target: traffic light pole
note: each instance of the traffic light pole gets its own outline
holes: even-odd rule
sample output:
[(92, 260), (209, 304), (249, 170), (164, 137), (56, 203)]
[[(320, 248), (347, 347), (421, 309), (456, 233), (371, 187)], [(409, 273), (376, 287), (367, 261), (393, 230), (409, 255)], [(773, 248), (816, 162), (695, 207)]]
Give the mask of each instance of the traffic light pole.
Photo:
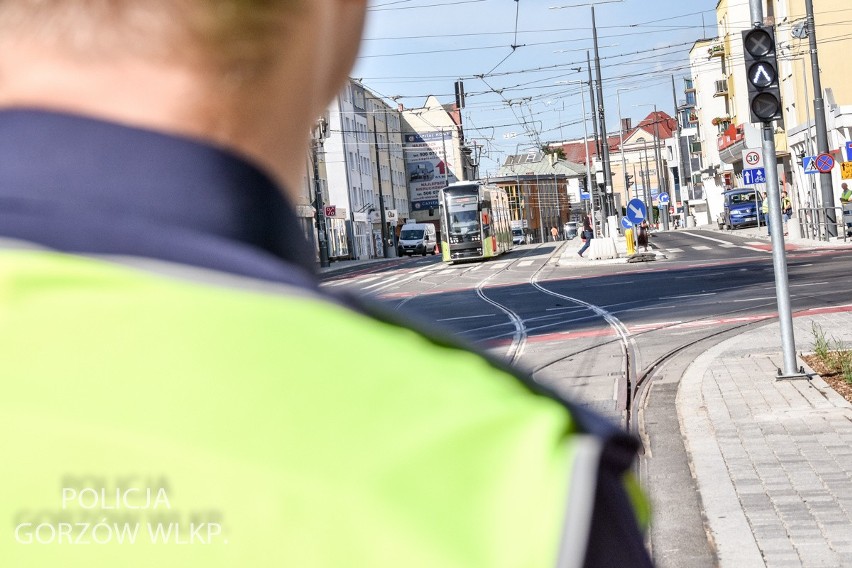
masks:
[(318, 157), (318, 148), (322, 143), (321, 132), (312, 142), (312, 151), (313, 171), (315, 190), (315, 201), (316, 223), (320, 263), (321, 268), (326, 268), (330, 266), (324, 206), (320, 180), (319, 176)]
[[(801, 370), (797, 369), (794, 337), (784, 236), (784, 225), (781, 208), (781, 202), (777, 168), (777, 160), (773, 120), (764, 120), (761, 131), (762, 146), (766, 167), (767, 198), (769, 203), (769, 226), (772, 243), (772, 254), (775, 278), (776, 298), (781, 335), (783, 358), (783, 370), (779, 369), (778, 379), (808, 378)], [(751, 15), (755, 28), (763, 27), (763, 9), (761, 0), (750, 0)], [(751, 68), (747, 68), (747, 78), (752, 82)], [(750, 101), (750, 106), (754, 107), (753, 101)], [(748, 41), (744, 43), (746, 50)]]
[[(597, 100), (601, 134), (602, 162), (603, 160), (605, 188), (603, 200), (606, 204), (604, 211), (605, 218), (615, 213), (612, 210), (614, 205), (612, 175), (609, 151), (608, 135), (606, 127), (605, 108), (603, 99), (602, 78), (594, 7), (591, 7), (596, 73)], [(603, 219), (606, 227), (607, 220)]]

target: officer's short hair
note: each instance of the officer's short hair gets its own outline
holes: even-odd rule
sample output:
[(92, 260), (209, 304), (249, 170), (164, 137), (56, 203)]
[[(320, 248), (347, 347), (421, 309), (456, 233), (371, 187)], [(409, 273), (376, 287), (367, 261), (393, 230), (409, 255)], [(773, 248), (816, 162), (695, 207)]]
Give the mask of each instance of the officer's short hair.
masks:
[(299, 5), (311, 0), (0, 0), (0, 42), (10, 35), (38, 44), (52, 46), (91, 57), (126, 54), (159, 57), (172, 59), (196, 56), (202, 61), (230, 70), (234, 68), (260, 66), (269, 55), (272, 42), (279, 47), (286, 36), (286, 28), (292, 19), (283, 16), (298, 10)]

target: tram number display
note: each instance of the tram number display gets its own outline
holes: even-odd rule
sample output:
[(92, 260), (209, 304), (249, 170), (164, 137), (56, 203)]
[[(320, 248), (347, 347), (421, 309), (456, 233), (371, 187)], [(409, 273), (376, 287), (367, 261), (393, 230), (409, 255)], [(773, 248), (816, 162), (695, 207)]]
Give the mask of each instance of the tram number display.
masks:
[(476, 204), (479, 199), (477, 195), (472, 195), (470, 196), (455, 196), (450, 199), (450, 203), (453, 205), (461, 205)]

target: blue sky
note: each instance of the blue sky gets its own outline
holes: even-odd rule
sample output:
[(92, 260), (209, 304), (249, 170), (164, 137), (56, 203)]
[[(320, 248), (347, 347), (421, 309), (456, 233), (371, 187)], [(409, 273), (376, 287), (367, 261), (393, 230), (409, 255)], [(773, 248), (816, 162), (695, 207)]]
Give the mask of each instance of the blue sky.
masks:
[[(550, 141), (583, 136), (583, 116), (579, 90), (589, 88), (569, 82), (587, 79), (586, 50), (592, 50), (591, 5), (587, 0), (372, 0), (364, 42), (352, 76), (360, 79), (374, 92), (414, 108), (422, 105), (428, 95), (436, 95), (443, 103), (453, 102), (453, 82), (463, 78), (468, 103), (463, 113), (466, 137), (483, 144), (482, 174), (495, 169), (505, 156)], [(675, 75), (679, 98), (683, 98), (681, 78), (688, 74), (688, 51), (695, 40), (716, 35), (715, 0), (614, 0), (594, 2), (602, 63), (604, 94), (609, 131), (617, 129), (616, 89), (621, 89), (621, 114), (636, 123), (654, 109), (646, 105), (656, 103), (659, 109), (673, 114), (671, 75)]]

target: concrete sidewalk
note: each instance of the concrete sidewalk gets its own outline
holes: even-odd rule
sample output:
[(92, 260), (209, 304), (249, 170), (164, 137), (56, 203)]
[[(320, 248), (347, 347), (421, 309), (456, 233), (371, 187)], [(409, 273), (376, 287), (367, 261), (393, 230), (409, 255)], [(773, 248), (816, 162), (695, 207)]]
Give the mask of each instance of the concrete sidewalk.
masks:
[[(794, 230), (784, 237), (785, 244), (791, 244), (800, 247), (828, 247), (832, 248), (848, 246), (852, 248), (852, 237), (845, 240), (841, 237), (837, 237), (827, 241), (813, 239), (796, 236), (796, 231)], [(696, 227), (698, 229), (730, 234), (748, 238), (757, 239), (769, 242), (771, 240), (768, 234), (766, 226), (756, 227), (749, 227), (728, 231), (719, 228), (716, 224)], [(797, 222), (793, 219), (788, 223), (793, 224)]]
[[(726, 341), (709, 350), (693, 362), (682, 377), (676, 401), (681, 430), (698, 485), (708, 528), (722, 567), (773, 567), (852, 566), (852, 406), (819, 379), (775, 381), (775, 373), (782, 364), (779, 324), (769, 324)], [(852, 346), (852, 310), (794, 318), (794, 330), (798, 352), (809, 352), (814, 344), (810, 324), (817, 321), (828, 334)]]

